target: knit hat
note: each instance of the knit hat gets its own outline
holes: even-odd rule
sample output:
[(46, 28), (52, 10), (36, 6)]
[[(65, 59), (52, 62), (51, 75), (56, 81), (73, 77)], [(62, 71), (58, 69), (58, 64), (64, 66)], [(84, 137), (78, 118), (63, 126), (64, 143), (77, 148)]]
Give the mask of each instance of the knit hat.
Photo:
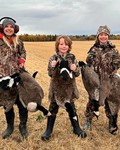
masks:
[(107, 25), (103, 26), (99, 26), (97, 33), (97, 37), (100, 33), (106, 33), (109, 37), (110, 35), (110, 30)]
[(2, 24), (3, 28), (3, 29), (9, 24), (10, 24), (14, 27), (12, 28), (15, 28), (15, 22), (13, 20), (9, 19), (5, 19)]

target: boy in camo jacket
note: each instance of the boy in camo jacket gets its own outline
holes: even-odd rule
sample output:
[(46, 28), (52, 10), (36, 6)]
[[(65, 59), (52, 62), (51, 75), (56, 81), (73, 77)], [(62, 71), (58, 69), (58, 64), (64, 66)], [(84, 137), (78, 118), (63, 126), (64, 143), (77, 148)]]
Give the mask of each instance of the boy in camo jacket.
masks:
[[(61, 106), (64, 108), (66, 108), (67, 113), (68, 112), (71, 123), (73, 127), (73, 132), (79, 136), (79, 137), (84, 138), (87, 136), (85, 132), (80, 128), (78, 119), (74, 102), (75, 102), (75, 100), (79, 98), (79, 93), (76, 85), (75, 78), (76, 77), (78, 77), (80, 73), (80, 69), (79, 68), (78, 63), (75, 57), (72, 53), (70, 53), (72, 47), (72, 43), (71, 39), (67, 36), (60, 36), (56, 39), (55, 48), (56, 53), (52, 56), (50, 57), (48, 65), (48, 74), (51, 78), (50, 82), (49, 95), (50, 104), (49, 109), (52, 115), (48, 117), (47, 125), (46, 130), (41, 137), (43, 141), (44, 140), (49, 140), (49, 139), (51, 136), (58, 111), (59, 107)], [(58, 78), (59, 79), (59, 74), (54, 74), (58, 61), (59, 63), (63, 60), (68, 61), (69, 67), (72, 72), (73, 76), (72, 83), (72, 89), (71, 87), (71, 86), (67, 87), (68, 89), (70, 88), (72, 92), (68, 93), (71, 95), (71, 93), (72, 93), (72, 96), (70, 98), (69, 103), (71, 106), (74, 113), (77, 118), (76, 120), (73, 119), (69, 113), (69, 111), (65, 106), (65, 103), (64, 98), (66, 101), (66, 96), (67, 94), (68, 95), (67, 91), (65, 92), (66, 84), (64, 83), (68, 81), (63, 82), (62, 81), (63, 87), (60, 91), (55, 89), (60, 89), (57, 87), (61, 85), (61, 83), (59, 83), (60, 80), (54, 80), (54, 78)], [(55, 94), (57, 90), (57, 95), (61, 95), (60, 94), (61, 92), (64, 96), (59, 100), (57, 100), (57, 96), (55, 97)], [(66, 93), (66, 95), (64, 95), (64, 93)], [(61, 100), (62, 99), (64, 100)]]

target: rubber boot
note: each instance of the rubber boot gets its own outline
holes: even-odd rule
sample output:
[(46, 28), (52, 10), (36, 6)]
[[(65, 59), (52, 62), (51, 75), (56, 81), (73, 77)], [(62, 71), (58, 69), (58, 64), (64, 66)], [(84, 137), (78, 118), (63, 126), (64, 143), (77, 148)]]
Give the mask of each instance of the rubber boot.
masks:
[(20, 120), (19, 129), (20, 132), (23, 137), (23, 138), (27, 138), (28, 137), (28, 133), (26, 125), (27, 125), (28, 114), (28, 110), (25, 108), (23, 106), (19, 100), (17, 100), (17, 105), (19, 109), (19, 116)]
[(91, 124), (92, 120), (91, 120), (87, 117), (83, 128), (86, 130), (91, 130)]
[(117, 122), (118, 114), (112, 115), (110, 110), (109, 105), (106, 99), (105, 104), (105, 111), (107, 118), (108, 116), (109, 122), (109, 132), (114, 135), (115, 135), (117, 130), (118, 130)]
[(109, 132), (114, 135), (115, 135), (117, 130), (118, 130), (117, 121), (117, 119), (118, 115), (116, 114), (108, 117), (109, 119)]
[(42, 140), (46, 141), (50, 139), (53, 129), (56, 117), (56, 115), (50, 115), (52, 116), (48, 116), (47, 125), (46, 131), (45, 131), (41, 137)]
[(14, 118), (15, 116), (13, 108), (8, 112), (6, 113), (5, 114), (7, 125), (7, 126), (6, 130), (2, 133), (2, 137), (3, 139), (7, 138), (13, 133), (14, 127)]

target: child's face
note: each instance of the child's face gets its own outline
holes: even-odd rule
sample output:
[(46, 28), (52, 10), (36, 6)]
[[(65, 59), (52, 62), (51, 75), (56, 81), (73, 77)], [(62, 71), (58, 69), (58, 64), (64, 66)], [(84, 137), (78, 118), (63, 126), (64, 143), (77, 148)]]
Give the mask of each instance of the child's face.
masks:
[(8, 24), (4, 29), (4, 33), (8, 36), (12, 36), (14, 33), (14, 29), (12, 25), (10, 24)]
[(58, 49), (60, 53), (65, 54), (66, 54), (69, 49), (69, 47), (67, 43), (65, 42), (64, 38), (61, 38), (59, 42)]
[(105, 33), (100, 33), (98, 37), (99, 42), (104, 44), (107, 43), (107, 42), (109, 38), (109, 36)]

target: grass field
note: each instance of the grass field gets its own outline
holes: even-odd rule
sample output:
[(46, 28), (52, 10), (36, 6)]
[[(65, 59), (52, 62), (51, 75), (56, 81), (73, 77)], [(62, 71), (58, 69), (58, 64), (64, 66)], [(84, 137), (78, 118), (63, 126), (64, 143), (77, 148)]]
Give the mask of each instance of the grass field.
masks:
[[(27, 140), (23, 140), (19, 132), (18, 125), (19, 127), (19, 117), (18, 110), (16, 106), (14, 106), (16, 118), (15, 116), (15, 128), (13, 134), (7, 139), (3, 140), (1, 136), (0, 137), (0, 150), (118, 150), (120, 142), (120, 133), (114, 136), (108, 132), (108, 121), (105, 115), (104, 111), (104, 107), (100, 107), (100, 116), (98, 120), (95, 118), (93, 119), (92, 130), (90, 131), (86, 131), (88, 135), (86, 139), (82, 139), (73, 134), (71, 125), (67, 113), (64, 109), (60, 108), (58, 113), (53, 132), (52, 138), (48, 142), (44, 142), (41, 140), (41, 136), (45, 130), (46, 126), (46, 118), (40, 121), (36, 121), (37, 118), (41, 113), (38, 111), (34, 113), (29, 112), (29, 116), (27, 125), (29, 133), (29, 136)], [(49, 82), (50, 78), (48, 77), (47, 70), (47, 66), (49, 58), (54, 52), (54, 42), (37, 42), (39, 43), (33, 42), (25, 42), (25, 47), (27, 52), (26, 69), (32, 74), (35, 70), (39, 71), (38, 75), (37, 75), (36, 79), (42, 87), (44, 91), (45, 95), (42, 104), (47, 108), (49, 107), (48, 94)], [(84, 113), (87, 101), (88, 101), (88, 97), (87, 93), (84, 88), (82, 81), (81, 76), (76, 78), (78, 87), (80, 94), (80, 98), (76, 102), (77, 113), (79, 118), (80, 125), (83, 126), (85, 119)], [(72, 53), (75, 54), (78, 61), (81, 60), (85, 61), (86, 55), (87, 57), (87, 52), (94, 42), (94, 41), (77, 41), (73, 42)], [(0, 125), (1, 131), (0, 129), (0, 136), (6, 128), (6, 124), (3, 107), (0, 107)], [(118, 47), (116, 48), (120, 50), (120, 41), (111, 41)], [(120, 128), (120, 115), (118, 118), (118, 125)]]

